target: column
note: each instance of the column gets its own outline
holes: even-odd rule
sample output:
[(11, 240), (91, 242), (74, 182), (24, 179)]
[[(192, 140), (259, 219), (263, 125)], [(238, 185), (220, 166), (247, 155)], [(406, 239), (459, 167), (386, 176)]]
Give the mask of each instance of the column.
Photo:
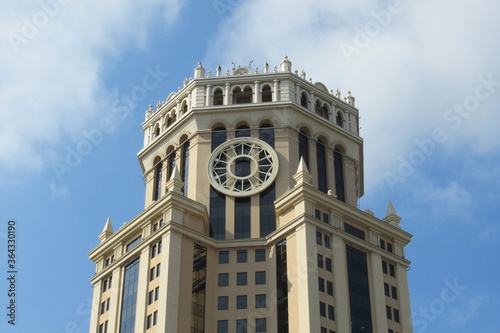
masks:
[(259, 103), (262, 101), (260, 87), (260, 83), (259, 81), (255, 81), (254, 84), (253, 99), (253, 103)]
[(205, 105), (208, 106), (212, 106), (213, 104), (212, 89), (212, 85), (208, 84), (206, 87), (206, 101)]
[(350, 332), (351, 327), (350, 322), (350, 312), (348, 290), (349, 290), (347, 276), (347, 272), (346, 251), (344, 241), (341, 237), (335, 234), (332, 234), (333, 271), (335, 275), (334, 288), (336, 314), (337, 332)]
[(371, 282), (370, 280), (371, 296), (372, 298), (371, 303), (373, 307), (372, 313), (374, 317), (372, 321), (373, 323), (373, 328), (374, 332), (387, 332), (388, 330), (386, 310), (386, 303), (384, 291), (384, 282), (383, 278), (382, 265), (381, 266), (382, 259), (380, 255), (372, 252), (368, 255), (370, 255), (370, 272)]
[(413, 331), (412, 325), (411, 310), (409, 296), (409, 292), (407, 274), (407, 267), (398, 263), (396, 264), (396, 268), (397, 288), (399, 301), (400, 311), (400, 321), (402, 328), (402, 333), (412, 333)]
[(232, 103), (232, 95), (230, 90), (231, 88), (230, 83), (226, 83), (225, 86), (224, 104), (225, 105), (231, 105)]
[(273, 91), (272, 100), (274, 102), (278, 101), (279, 97), (279, 80), (274, 80), (274, 87)]

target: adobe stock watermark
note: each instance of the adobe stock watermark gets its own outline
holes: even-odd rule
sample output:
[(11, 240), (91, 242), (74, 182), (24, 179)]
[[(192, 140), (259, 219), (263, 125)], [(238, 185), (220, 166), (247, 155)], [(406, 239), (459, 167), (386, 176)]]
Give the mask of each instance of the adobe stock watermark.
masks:
[(221, 21), (232, 16), (232, 14), (237, 6), (242, 0), (215, 0), (213, 3), (214, 10), (215, 10), (218, 16)]
[(147, 74), (143, 78), (141, 84), (132, 88), (129, 94), (123, 96), (119, 99), (114, 100), (111, 106), (111, 113), (116, 117), (106, 117), (101, 119), (97, 127), (89, 130), (84, 130), (82, 134), (84, 138), (72, 146), (68, 145), (65, 148), (66, 154), (63, 162), (57, 161), (52, 161), (52, 168), (59, 182), (61, 182), (65, 174), (70, 173), (82, 163), (84, 158), (90, 155), (96, 147), (97, 147), (103, 142), (105, 135), (114, 132), (117, 127), (116, 121), (123, 121), (130, 117), (132, 110), (136, 108), (141, 101), (145, 100), (149, 92), (157, 88), (160, 84), (169, 74), (160, 70), (158, 65), (155, 70), (148, 66), (146, 69)]
[(459, 129), (462, 125), (465, 119), (468, 119), (480, 106), (482, 101), (489, 99), (496, 91), (500, 85), (500, 81), (495, 81), (491, 73), (488, 77), (478, 76), (478, 83), (475, 88), (473, 94), (465, 97), (461, 103), (454, 104), (453, 106), (445, 110), (442, 117), (447, 127), (437, 127), (433, 129), (428, 137), (421, 140), (414, 141), (416, 147), (406, 156), (398, 155), (399, 165), (398, 163), (397, 172), (385, 172), (384, 177), (391, 190), (395, 191), (395, 186), (414, 174), (417, 167), (423, 165), (426, 160), (436, 151), (438, 145), (445, 143), (448, 139), (448, 133)]
[(26, 17), (26, 16), (21, 19), (22, 25), (19, 33), (9, 32), (8, 37), (9, 41), (15, 54), (18, 54), (21, 46), (28, 44), (31, 40), (37, 36), (40, 30), (47, 26), (51, 19), (58, 15), (62, 6), (73, 0), (41, 0), (37, 2), (40, 9), (33, 14), (31, 18)]
[(354, 29), (355, 35), (351, 43), (342, 42), (339, 46), (348, 64), (350, 64), (352, 60), (352, 56), (360, 54), (362, 50), (371, 44), (372, 40), (380, 34), (382, 30), (390, 25), (393, 19), (393, 17), (399, 14), (404, 10), (400, 0), (392, 0), (388, 2), (386, 9), (382, 9), (378, 11), (371, 11), (370, 15), (373, 19), (369, 21), (362, 27), (356, 26)]
[(448, 305), (454, 302), (467, 288), (467, 286), (459, 284), (458, 278), (454, 278), (453, 282), (451, 282), (447, 279), (443, 282), (445, 286), (440, 292), (439, 296), (430, 301), (426, 307), (419, 307), (418, 311), (412, 313), (412, 317), (414, 332), (421, 333), (427, 329), (430, 323), (436, 320), (440, 315), (444, 313)]

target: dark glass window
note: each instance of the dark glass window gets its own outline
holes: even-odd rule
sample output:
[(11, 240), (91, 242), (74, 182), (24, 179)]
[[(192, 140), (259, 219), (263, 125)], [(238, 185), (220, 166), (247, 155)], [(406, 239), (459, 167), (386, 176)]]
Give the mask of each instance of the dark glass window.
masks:
[(392, 298), (396, 300), (398, 299), (397, 295), (397, 291), (396, 287), (392, 286), (391, 285), (391, 290)]
[[(251, 202), (250, 197), (236, 197), (235, 200), (234, 218), (235, 224), (235, 232), (234, 237), (235, 239), (250, 238), (251, 234)], [(244, 175), (248, 175), (250, 172), (250, 161), (246, 159), (241, 159), (237, 163), (236, 168)], [(244, 137), (249, 137), (251, 133), (249, 126), (241, 126), (237, 128), (235, 135), (237, 138)]]
[(353, 226), (347, 223), (344, 223), (344, 230), (348, 233), (363, 240), (365, 240), (365, 233), (364, 231)]
[(370, 298), (368, 271), (366, 253), (346, 245), (347, 270), (348, 274), (348, 281), (350, 305), (351, 323), (351, 333), (373, 333), (372, 324)]
[(320, 316), (325, 317), (326, 317), (326, 304), (322, 302), (319, 303), (320, 311)]
[(387, 319), (392, 320), (392, 311), (391, 307), (387, 306), (386, 307), (386, 311)]
[(308, 139), (306, 133), (302, 131), (300, 131), (299, 136), (299, 158), (302, 157), (307, 167), (309, 168), (309, 154)]
[(287, 262), (286, 239), (277, 243), (276, 248), (276, 260), (277, 302), (277, 310), (278, 328), (277, 333), (289, 333), (288, 304), (288, 289)]
[(223, 93), (221, 89), (218, 89), (214, 91), (213, 101), (213, 105), (223, 105)]
[(237, 275), (237, 285), (240, 286), (247, 285), (247, 273), (245, 272), (238, 272)]
[(218, 320), (217, 325), (217, 333), (227, 333), (229, 332), (228, 327), (228, 321), (226, 320)]
[[(212, 237), (215, 239), (221, 240), (225, 239), (226, 201), (226, 196), (220, 193), (211, 186), (210, 187), (210, 228), (209, 233), (211, 238)], [(215, 129), (212, 133), (211, 149), (212, 151), (227, 140), (227, 133), (225, 128), (220, 127)], [(225, 176), (221, 176), (222, 181), (225, 181)]]
[(256, 318), (255, 321), (255, 331), (256, 333), (263, 332), (267, 332), (267, 323), (266, 318)]
[(322, 245), (322, 233), (318, 231), (316, 233), (316, 243), (320, 245)]
[(343, 202), (345, 202), (344, 178), (343, 163), (343, 157), (339, 150), (335, 149), (334, 152), (334, 167), (335, 183), (336, 193), (337, 199)]
[(390, 294), (390, 289), (388, 284), (386, 283), (384, 283), (384, 292), (385, 296), (388, 296), (389, 298)]
[(319, 277), (318, 279), (319, 291), (321, 292), (325, 292), (325, 281), (324, 279)]
[(219, 251), (219, 264), (225, 264), (229, 263), (229, 251)]
[(236, 308), (239, 309), (246, 309), (247, 307), (247, 295), (238, 295), (236, 299)]
[(204, 332), (205, 328), (204, 324), (205, 322), (205, 306), (206, 282), (207, 249), (199, 244), (194, 244), (193, 259), (192, 291), (191, 320), (191, 332)]
[(326, 283), (327, 289), (327, 294), (333, 296), (333, 283), (331, 281), (327, 281)]
[(388, 266), (387, 262), (383, 261), (382, 262), (382, 269), (384, 274), (388, 274)]
[(320, 141), (318, 141), (316, 145), (317, 170), (318, 184), (318, 190), (322, 192), (327, 193), (328, 187), (327, 175), (326, 154), (326, 150), (324, 144)]
[(329, 214), (327, 213), (322, 213), (322, 221), (327, 224), (329, 224)]
[(171, 151), (168, 157), (168, 172), (167, 179), (171, 179), (170, 178), (175, 168), (175, 151)]
[(262, 102), (271, 102), (272, 100), (272, 95), (271, 88), (269, 85), (265, 85), (262, 89)]
[(259, 294), (255, 295), (255, 307), (258, 308), (265, 308), (266, 306), (266, 295), (264, 294)]
[(134, 333), (135, 319), (136, 309), (139, 266), (140, 259), (138, 258), (131, 263), (125, 267), (123, 290), (122, 298), (121, 313), (120, 329), (120, 333)]
[(324, 235), (324, 245), (326, 248), (330, 248), (331, 246), (331, 241), (330, 236), (326, 235)]
[(128, 251), (135, 247), (138, 244), (142, 241), (142, 237), (138, 236), (140, 237), (138, 237), (129, 243), (128, 243), (126, 247), (126, 251)]
[(248, 87), (246, 87), (242, 92), (240, 88), (236, 88), (233, 92), (233, 104), (237, 104), (250, 103), (252, 102), (252, 89)]
[(228, 310), (228, 296), (221, 296), (219, 297), (218, 298), (218, 310)]
[(322, 327), (321, 328), (321, 333), (328, 333), (326, 328)]
[(391, 264), (389, 264), (389, 275), (393, 277), (395, 277), (395, 266)]
[(266, 250), (264, 249), (256, 249), (255, 252), (255, 262), (264, 262), (266, 259)]
[(394, 310), (394, 321), (398, 323), (400, 322), (399, 312), (400, 311), (396, 309), (392, 309)]
[(384, 250), (386, 249), (386, 244), (384, 240), (380, 239), (380, 248)]
[(308, 106), (308, 101), (306, 93), (303, 92), (301, 95), (301, 106), (307, 108)]
[[(260, 237), (265, 237), (276, 229), (276, 220), (274, 202), (276, 198), (275, 181), (269, 187), (264, 190), (259, 194), (260, 200)], [(260, 177), (265, 177), (262, 173)]]
[(336, 123), (337, 125), (342, 127), (342, 116), (340, 112), (337, 112), (336, 117)]
[(256, 272), (255, 273), (255, 284), (258, 285), (266, 284), (266, 272), (264, 271), (258, 271)]
[(236, 322), (236, 333), (247, 333), (247, 320), (245, 319), (237, 319)]
[(332, 272), (332, 260), (329, 258), (325, 258), (325, 269), (330, 272)]
[(182, 146), (182, 172), (181, 176), (183, 183), (184, 181), (183, 193), (186, 197), (187, 193), (188, 185), (189, 161), (189, 156), (190, 148), (189, 141), (185, 141), (183, 145)]
[(229, 274), (227, 273), (219, 273), (218, 278), (218, 286), (220, 287), (224, 286), (228, 286), (229, 284)]
[(330, 305), (328, 305), (328, 318), (332, 320), (335, 320), (334, 311), (334, 307)]
[(392, 253), (393, 251), (393, 247), (391, 243), (387, 243), (387, 251)]
[(322, 255), (318, 254), (317, 257), (317, 262), (318, 268), (324, 268), (324, 257)]
[(237, 262), (240, 263), (246, 263), (247, 261), (247, 250), (238, 250), (237, 253)]
[(155, 167), (155, 178), (153, 200), (157, 200), (159, 199), (161, 195), (162, 179), (162, 169), (163, 169), (161, 161), (158, 161)]

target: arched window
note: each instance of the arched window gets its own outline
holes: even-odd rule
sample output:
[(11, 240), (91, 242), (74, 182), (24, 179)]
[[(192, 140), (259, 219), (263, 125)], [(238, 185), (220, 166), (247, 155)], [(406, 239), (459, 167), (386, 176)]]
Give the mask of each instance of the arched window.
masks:
[(316, 148), (317, 168), (318, 186), (318, 190), (323, 191), (321, 192), (327, 193), (328, 186), (327, 181), (327, 166), (326, 151), (324, 143), (320, 140), (317, 141)]
[(233, 92), (233, 104), (238, 104), (251, 103), (252, 101), (252, 90), (250, 87), (246, 87), (242, 92), (238, 86)]
[(154, 164), (154, 181), (153, 196), (153, 200), (157, 200), (161, 197), (162, 177), (162, 168), (163, 170), (162, 163), (160, 157), (156, 157), (153, 164)]
[(340, 111), (338, 111), (336, 115), (336, 124), (339, 126), (343, 127), (343, 120), (342, 115)]
[(174, 147), (169, 147), (169, 148), (167, 151), (167, 179), (170, 179), (173, 172), (175, 168), (175, 156), (176, 154), (174, 149), (172, 148)]
[(160, 126), (157, 124), (155, 127), (154, 134), (154, 138), (156, 138), (160, 136)]
[[(251, 197), (235, 197), (235, 212), (234, 218), (235, 224), (235, 239), (250, 238), (251, 234)], [(247, 175), (250, 173), (250, 169), (251, 165), (249, 160), (246, 158), (239, 158), (235, 165), (235, 175)], [(237, 138), (242, 137), (250, 137), (251, 132), (249, 126), (243, 125), (237, 128), (235, 135)]]
[(306, 133), (302, 130), (301, 130), (299, 134), (299, 158), (302, 157), (307, 167), (309, 168), (309, 155), (308, 138)]
[[(210, 185), (210, 226), (209, 235), (215, 239), (221, 240), (225, 239), (226, 220), (226, 216), (225, 212), (226, 208), (226, 196), (216, 190)], [(212, 131), (211, 150), (215, 150), (220, 144), (224, 143), (227, 139), (227, 133), (225, 127), (218, 127)], [(224, 182), (225, 180), (225, 176), (221, 176), (221, 181)]]
[(215, 90), (213, 96), (213, 105), (223, 105), (223, 93), (221, 89), (219, 88)]
[[(260, 237), (264, 237), (275, 230), (276, 230), (276, 219), (274, 206), (274, 202), (276, 198), (275, 189), (275, 183), (273, 182), (270, 186), (260, 193)], [(268, 124), (261, 126), (258, 137), (267, 143), (274, 148), (275, 140), (274, 129), (272, 125)], [(260, 175), (263, 177), (265, 175)]]
[(301, 106), (307, 108), (308, 108), (308, 100), (307, 95), (304, 91), (301, 95)]
[(328, 106), (327, 108), (326, 104), (324, 104), (321, 109), (321, 116), (326, 119), (328, 119)]
[(187, 113), (188, 109), (187, 103), (185, 103), (182, 109), (182, 111), (181, 115), (183, 115)]
[(341, 201), (345, 202), (345, 194), (344, 181), (343, 158), (342, 154), (338, 148), (335, 148), (334, 153), (334, 168), (335, 184), (337, 199)]
[(262, 102), (271, 102), (272, 100), (272, 95), (271, 88), (269, 85), (265, 85), (262, 89)]
[(181, 153), (182, 158), (181, 161), (181, 178), (184, 183), (183, 192), (184, 196), (187, 196), (188, 186), (189, 161), (189, 140), (187, 140), (182, 144)]

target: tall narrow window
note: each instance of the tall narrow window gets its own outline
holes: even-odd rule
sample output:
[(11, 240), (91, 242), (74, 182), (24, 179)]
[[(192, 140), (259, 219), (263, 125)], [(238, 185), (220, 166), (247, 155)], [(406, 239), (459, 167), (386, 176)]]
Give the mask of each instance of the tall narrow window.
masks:
[(299, 158), (302, 157), (307, 167), (309, 168), (309, 151), (307, 134), (303, 131), (301, 130), (299, 134)]
[(334, 151), (334, 168), (335, 180), (335, 184), (337, 199), (341, 201), (345, 202), (344, 176), (343, 165), (343, 157), (340, 151), (336, 148)]
[(301, 106), (307, 108), (308, 106), (308, 101), (307, 96), (305, 92), (304, 91), (301, 95)]
[(139, 266), (139, 258), (138, 258), (125, 267), (124, 280), (122, 302), (121, 310), (120, 333), (134, 333), (136, 308)]
[(223, 93), (221, 89), (220, 88), (215, 90), (213, 98), (213, 105), (223, 105)]
[(233, 92), (233, 104), (237, 104), (250, 103), (252, 102), (252, 89), (249, 87), (245, 87), (243, 91), (239, 88), (236, 88)]
[(373, 333), (372, 324), (370, 298), (369, 282), (366, 253), (365, 253), (347, 245), (346, 250), (347, 266), (349, 297), (350, 301), (351, 329), (351, 333)]
[[(265, 237), (276, 229), (276, 220), (274, 206), (274, 200), (276, 199), (275, 188), (275, 183), (273, 182), (270, 186), (260, 193), (260, 237)], [(274, 130), (273, 126), (269, 124), (262, 126), (259, 132), (259, 138), (267, 143), (274, 148), (275, 139)], [(261, 173), (261, 177), (265, 177), (265, 175)]]
[(343, 120), (342, 115), (340, 111), (338, 111), (336, 115), (336, 124), (341, 127), (343, 127)]
[(184, 184), (183, 192), (184, 196), (187, 196), (188, 184), (189, 163), (189, 141), (185, 141), (183, 145), (182, 146), (182, 173), (181, 177)]
[(206, 248), (198, 244), (194, 244), (193, 265), (192, 288), (192, 303), (191, 310), (192, 308), (191, 321), (191, 332), (196, 333), (204, 333), (205, 304), (206, 284), (206, 274), (207, 252)]
[(265, 85), (262, 89), (262, 102), (271, 102), (272, 100), (272, 94), (271, 89), (269, 85)]
[(321, 192), (327, 193), (328, 184), (327, 180), (326, 151), (324, 143), (322, 141), (318, 141), (316, 145), (317, 168), (318, 186), (318, 190), (323, 191)]
[[(210, 231), (209, 229), (210, 237), (217, 239), (225, 239), (225, 222), (226, 196), (216, 190), (210, 185)], [(227, 137), (227, 133), (225, 128), (221, 127), (214, 129), (212, 133), (211, 150), (215, 150), (218, 146), (226, 141)], [(225, 181), (225, 176), (221, 176), (223, 181)]]
[(289, 333), (288, 300), (288, 293), (289, 285), (288, 287), (287, 264), (287, 256), (286, 239), (276, 244), (276, 255), (277, 293), (277, 310), (278, 328), (277, 333)]
[(175, 168), (175, 150), (172, 149), (168, 154), (167, 160), (168, 166), (168, 170), (167, 179), (171, 179), (170, 178)]
[[(251, 234), (251, 197), (236, 197), (235, 200), (234, 220), (235, 222), (235, 233), (234, 235), (235, 239), (250, 238)], [(250, 173), (250, 160), (242, 159), (237, 162), (235, 166), (236, 170), (236, 175), (240, 173), (244, 175)], [(250, 128), (247, 126), (241, 126), (237, 128), (236, 135), (237, 138), (242, 137), (250, 137)]]
[(159, 199), (161, 195), (162, 179), (162, 163), (159, 157), (157, 157), (154, 161), (154, 166), (155, 164), (154, 171), (154, 180), (153, 199), (155, 201)]

